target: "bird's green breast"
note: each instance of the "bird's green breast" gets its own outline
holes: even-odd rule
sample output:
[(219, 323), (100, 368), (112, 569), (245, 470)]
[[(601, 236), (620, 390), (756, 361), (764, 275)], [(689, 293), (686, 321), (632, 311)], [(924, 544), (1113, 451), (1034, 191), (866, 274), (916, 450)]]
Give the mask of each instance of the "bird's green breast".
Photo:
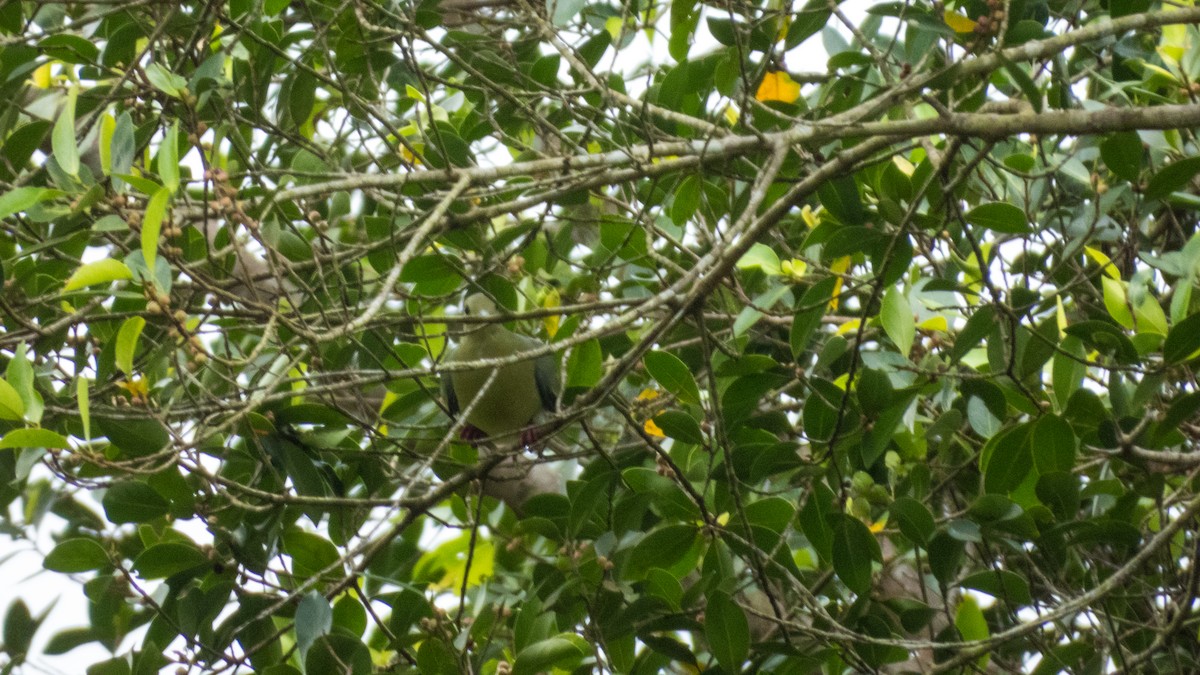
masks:
[[(534, 361), (526, 360), (498, 367), (499, 372), (488, 387), (488, 381), (496, 368), (484, 368), (454, 373), (451, 382), (461, 411), (470, 411), (465, 420), (491, 437), (513, 434), (525, 428), (542, 407), (536, 383)], [(464, 337), (450, 359), (455, 362), (467, 362), (483, 359), (504, 358), (531, 348), (531, 341), (506, 330), (483, 329)]]

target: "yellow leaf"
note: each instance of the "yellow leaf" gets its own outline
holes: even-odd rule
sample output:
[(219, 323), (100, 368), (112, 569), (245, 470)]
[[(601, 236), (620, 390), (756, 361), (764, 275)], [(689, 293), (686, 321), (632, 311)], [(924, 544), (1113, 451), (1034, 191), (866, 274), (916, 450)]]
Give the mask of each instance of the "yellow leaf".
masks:
[(641, 391), (636, 398), (636, 400), (653, 400), (659, 397), (660, 393), (657, 389), (647, 388)]
[(765, 74), (756, 94), (756, 99), (760, 101), (778, 101), (790, 103), (798, 99), (800, 94), (800, 85), (793, 80), (785, 71), (772, 71)]
[(1091, 259), (1102, 267), (1102, 271), (1110, 278), (1116, 280), (1120, 280), (1120, 274), (1116, 267), (1108, 256), (1099, 250), (1085, 245), (1084, 251)]
[(888, 515), (884, 514), (880, 519), (870, 524), (868, 528), (872, 533), (877, 534), (883, 531), (886, 526), (888, 519)]
[[(440, 577), (431, 584), (431, 588), (441, 590), (462, 588), (465, 573), (468, 587), (476, 586), (484, 579), (492, 576), (494, 569), (494, 545), (491, 539), (482, 537), (475, 539), (473, 554), (471, 550), (472, 542), (469, 533), (446, 542), (424, 556), (418, 561), (416, 570), (431, 579), (440, 572)], [(466, 567), (470, 558), (470, 569)]]
[(919, 329), (929, 331), (940, 331), (944, 332), (948, 331), (948, 323), (944, 316), (937, 315), (923, 321), (915, 325)]
[(841, 335), (845, 335), (857, 330), (860, 325), (860, 319), (852, 319), (844, 323), (837, 328), (836, 334)]
[[(544, 296), (541, 304), (543, 308), (551, 309), (561, 307), (561, 297), (556, 289), (551, 289)], [(544, 324), (548, 337), (553, 338), (556, 334), (560, 326), (560, 317), (557, 315), (551, 315), (544, 318)]]
[(1178, 66), (1190, 44), (1187, 26), (1182, 24), (1174, 24), (1161, 27), (1161, 36), (1159, 45), (1157, 49), (1159, 55), (1172, 64)]
[(1134, 329), (1134, 319), (1129, 304), (1127, 284), (1119, 280), (1114, 280), (1108, 277), (1101, 277), (1102, 284), (1103, 300), (1109, 315), (1123, 327), (1129, 329)]
[(44, 89), (49, 88), (52, 83), (52, 66), (53, 62), (47, 62), (35, 70), (31, 78), (32, 84), (36, 87)]
[(724, 110), (724, 116), (729, 125), (732, 126), (738, 122), (739, 117), (739, 113), (737, 109), (731, 105), (727, 105)]
[(811, 229), (816, 227), (819, 223), (819, 219), (810, 205), (804, 205), (801, 210), (801, 216), (806, 225)]
[(844, 256), (834, 261), (830, 267), (831, 272), (838, 276), (829, 305), (830, 310), (837, 310), (839, 303), (839, 298), (843, 283), (841, 276), (846, 272), (849, 267), (851, 260), (851, 256)]
[(1059, 336), (1061, 340), (1065, 336), (1065, 330), (1068, 325), (1068, 322), (1063, 304), (1060, 296), (1056, 296), (1056, 316), (1057, 326), (1059, 330)]
[(794, 258), (790, 260), (783, 260), (780, 264), (780, 269), (782, 274), (798, 281), (802, 279), (805, 275), (807, 267), (807, 262)]
[(105, 113), (100, 120), (100, 141), (98, 146), (100, 158), (101, 170), (107, 176), (111, 171), (111, 143), (115, 130), (116, 123), (115, 119), (111, 114)]
[(419, 152), (423, 151), (423, 143), (410, 144), (401, 145), (400, 149), (400, 153), (405, 162), (414, 166), (423, 164), (422, 159), (410, 150), (410, 146)]
[(624, 23), (623, 19), (616, 16), (612, 16), (605, 21), (605, 28), (615, 43), (620, 39)]
[(133, 396), (140, 396), (144, 398), (148, 395), (148, 385), (146, 380), (140, 377), (137, 377), (123, 381), (116, 382), (117, 387), (125, 390)]
[(944, 17), (945, 23), (957, 33), (970, 33), (974, 31), (977, 25), (976, 21), (969, 18), (952, 10), (947, 9), (944, 13)]
[(656, 438), (665, 438), (665, 434), (655, 423), (652, 419), (647, 419), (644, 423), (644, 431), (649, 435)]
[(1178, 83), (1180, 78), (1170, 71), (1154, 64), (1143, 61), (1139, 61), (1138, 63), (1144, 70), (1149, 71), (1154, 74), (1160, 75), (1171, 83)]

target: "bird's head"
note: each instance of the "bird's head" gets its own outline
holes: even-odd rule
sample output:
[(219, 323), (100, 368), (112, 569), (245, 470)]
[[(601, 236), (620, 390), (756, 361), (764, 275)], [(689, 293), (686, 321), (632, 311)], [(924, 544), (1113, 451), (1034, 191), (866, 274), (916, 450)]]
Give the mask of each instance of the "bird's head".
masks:
[(489, 297), (482, 293), (476, 293), (469, 296), (465, 302), (465, 308), (468, 315), (482, 317), (497, 316), (498, 314), (494, 301)]

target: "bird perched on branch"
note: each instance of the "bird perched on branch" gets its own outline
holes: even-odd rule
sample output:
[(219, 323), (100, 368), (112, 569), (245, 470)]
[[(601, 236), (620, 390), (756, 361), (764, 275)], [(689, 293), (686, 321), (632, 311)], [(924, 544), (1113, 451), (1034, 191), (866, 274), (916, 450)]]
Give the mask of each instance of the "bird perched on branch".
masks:
[[(463, 440), (473, 441), (485, 437), (497, 439), (519, 432), (522, 446), (528, 446), (538, 441), (538, 430), (533, 420), (540, 411), (554, 411), (557, 406), (558, 383), (554, 356), (548, 354), (539, 357), (448, 373), (442, 376), (442, 392), (450, 413), (456, 418), (462, 410), (466, 412), (465, 424), (460, 433)], [(484, 360), (501, 360), (542, 347), (543, 343), (533, 338), (514, 333), (497, 321), (468, 327), (458, 341), (458, 345), (446, 354), (445, 363), (466, 363)], [(476, 293), (467, 298), (465, 308), (469, 315), (483, 317), (499, 317), (495, 303), (485, 295)]]

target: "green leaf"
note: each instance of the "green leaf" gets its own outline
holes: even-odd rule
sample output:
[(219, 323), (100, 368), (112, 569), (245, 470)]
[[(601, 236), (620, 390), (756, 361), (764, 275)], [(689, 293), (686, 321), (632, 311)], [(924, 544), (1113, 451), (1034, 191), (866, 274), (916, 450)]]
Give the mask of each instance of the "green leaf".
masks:
[(49, 638), (43, 652), (48, 655), (56, 655), (63, 654), (79, 646), (96, 640), (98, 636), (91, 626), (79, 628), (73, 628), (61, 630)]
[(18, 598), (10, 605), (4, 619), (3, 638), (5, 651), (9, 658), (9, 665), (21, 663), (28, 652), (34, 636), (44, 617), (35, 619), (22, 599)]
[(839, 513), (829, 515), (832, 522), (832, 563), (835, 573), (849, 589), (858, 595), (865, 595), (870, 591), (872, 578), (872, 561), (882, 561), (881, 549), (878, 542), (865, 524), (853, 517)]
[(788, 49), (792, 49), (826, 27), (832, 14), (828, 4), (822, 0), (809, 0), (800, 11), (796, 14), (788, 28), (785, 44)]
[(1058, 471), (1070, 472), (1074, 469), (1077, 444), (1075, 435), (1070, 425), (1062, 417), (1055, 415), (1045, 415), (1035, 423), (1032, 432), (1032, 450), (1034, 462), (1039, 475)]
[(296, 611), (295, 625), (297, 645), (302, 653), (307, 653), (312, 644), (321, 636), (329, 633), (332, 627), (333, 614), (331, 605), (321, 594), (314, 591), (309, 591), (302, 598)]
[(803, 403), (802, 418), (804, 434), (811, 440), (819, 442), (827, 442), (831, 440), (836, 432), (839, 417), (838, 410), (844, 393), (834, 385), (826, 381), (813, 379), (813, 390)]
[(1191, 360), (1200, 354), (1200, 313), (1189, 316), (1171, 328), (1163, 344), (1163, 360), (1169, 364), (1178, 364)]
[(293, 527), (288, 529), (283, 538), (284, 550), (291, 556), (293, 563), (293, 572), (298, 576), (304, 578), (310, 577), (335, 564), (341, 558), (338, 549), (329, 540), (317, 534), (308, 532)]
[(90, 381), (83, 377), (76, 377), (76, 389), (77, 403), (80, 419), (83, 429), (83, 436), (85, 440), (90, 442), (91, 438), (90, 411), (89, 385)]
[(673, 394), (682, 402), (690, 404), (698, 404), (700, 400), (699, 390), (696, 382), (691, 372), (682, 360), (670, 353), (661, 351), (652, 351), (645, 354), (643, 360), (647, 371), (664, 389)]
[(1138, 361), (1138, 352), (1126, 334), (1118, 327), (1104, 321), (1094, 320), (1089, 320), (1072, 324), (1064, 330), (1067, 334), (1078, 338), (1101, 353), (1110, 354), (1120, 363), (1130, 364)]
[(147, 269), (154, 271), (162, 223), (172, 191), (166, 187), (160, 187), (151, 197), (148, 202), (143, 220), (141, 234), (141, 249)]
[(1043, 108), (1043, 97), (1039, 88), (1023, 65), (1017, 64), (998, 53), (1005, 70), (1014, 84), (1018, 86), (1035, 111), (1040, 113)]
[[(125, 111), (117, 117), (115, 127), (113, 131), (109, 153), (111, 164), (109, 175), (124, 175), (130, 172), (136, 149), (135, 131), (129, 111)], [(113, 184), (120, 184), (121, 182), (118, 178)]]
[(598, 340), (592, 339), (575, 346), (571, 351), (567, 361), (566, 382), (567, 388), (591, 388), (599, 382), (603, 375), (602, 350)]
[(52, 151), (55, 160), (65, 173), (73, 177), (78, 176), (80, 165), (80, 154), (76, 139), (75, 118), (75, 111), (78, 92), (77, 87), (71, 87), (63, 107), (55, 123), (52, 135)]
[(25, 405), (20, 394), (6, 381), (0, 379), (0, 419), (4, 419), (16, 421), (23, 420), (25, 412)]
[(1190, 157), (1175, 162), (1164, 167), (1148, 180), (1144, 195), (1148, 199), (1160, 199), (1184, 188), (1200, 171), (1200, 157)]
[(824, 561), (832, 561), (833, 530), (830, 517), (833, 512), (834, 493), (823, 483), (816, 483), (809, 495), (800, 513), (799, 519), (803, 532), (819, 555)]
[(558, 75), (561, 63), (561, 56), (557, 54), (551, 54), (539, 58), (532, 67), (530, 72), (530, 76), (533, 80), (546, 87), (551, 88), (555, 87), (558, 82)]
[(776, 533), (782, 533), (796, 516), (796, 509), (790, 501), (777, 497), (767, 497), (745, 505), (745, 512), (747, 520), (750, 524), (764, 527)]
[(797, 310), (794, 317), (789, 337), (789, 341), (793, 357), (798, 357), (808, 349), (810, 337), (817, 328), (825, 315), (839, 280), (835, 277), (828, 277), (819, 281), (807, 290), (796, 304)]
[(993, 438), (985, 447), (980, 456), (980, 469), (984, 476), (984, 486), (987, 492), (992, 493), (1008, 494), (1019, 486), (1033, 467), (1030, 442), (1030, 424), (1024, 424), (1012, 428)]
[(1104, 304), (1109, 314), (1118, 324), (1127, 329), (1132, 329), (1134, 325), (1132, 313), (1128, 302), (1125, 282), (1106, 276), (1101, 277)]
[(461, 670), (457, 654), (449, 648), (443, 640), (434, 638), (424, 640), (417, 654), (417, 671), (423, 675), (461, 675)]
[(553, 637), (535, 642), (522, 649), (518, 654), (512, 669), (513, 675), (532, 675), (560, 669), (569, 671), (574, 664), (590, 653), (590, 645), (577, 634), (564, 633)]
[(289, 84), (286, 88), (287, 96), (287, 107), (292, 123), (298, 126), (306, 123), (313, 112), (315, 101), (315, 93), (318, 80), (307, 70), (297, 69)]
[(966, 213), (964, 218), (969, 223), (990, 229), (997, 232), (1009, 234), (1026, 234), (1031, 232), (1028, 221), (1023, 211), (1016, 206), (1006, 202), (993, 202), (977, 206)]
[(350, 675), (369, 675), (376, 672), (372, 666), (370, 651), (362, 641), (356, 637), (336, 632), (319, 637), (306, 653), (304, 662), (306, 673), (313, 675), (317, 673), (336, 673)]
[(582, 9), (586, 5), (586, 0), (547, 0), (547, 7), (552, 18), (552, 23), (557, 27), (566, 27)]
[(35, 378), (32, 365), (28, 357), (28, 348), (26, 342), (21, 342), (15, 349), (6, 369), (5, 378), (21, 398), (23, 405), (23, 418), (27, 421), (37, 424), (41, 421), (44, 406), (42, 397), (37, 392), (35, 386)]
[(205, 554), (193, 544), (180, 542), (166, 542), (152, 545), (137, 556), (133, 563), (133, 567), (143, 579), (154, 579), (167, 578), (182, 572), (204, 566), (210, 562)]
[(116, 524), (149, 522), (166, 515), (170, 504), (147, 484), (131, 480), (116, 482), (106, 490), (102, 502), (106, 517), (109, 521)]
[(1013, 608), (1030, 604), (1032, 600), (1029, 583), (1025, 578), (1011, 571), (1005, 570), (985, 570), (968, 576), (962, 580), (960, 586), (983, 592), (1005, 602)]
[(915, 335), (915, 321), (910, 304), (906, 296), (894, 286), (887, 290), (882, 301), (880, 313), (880, 320), (887, 335), (897, 347), (901, 354), (907, 357), (910, 352)]
[(1081, 340), (1073, 336), (1068, 336), (1062, 340), (1060, 348), (1053, 357), (1052, 370), (1052, 383), (1054, 396), (1058, 410), (1064, 410), (1072, 394), (1078, 389), (1086, 375), (1087, 367), (1084, 362), (1086, 355)]
[(1038, 499), (1053, 512), (1054, 516), (1060, 521), (1067, 522), (1074, 520), (1081, 503), (1078, 477), (1070, 473), (1055, 472), (1040, 475), (1035, 487), (1035, 493)]
[(678, 62), (682, 62), (686, 60), (694, 35), (700, 13), (697, 9), (698, 2), (694, 0), (671, 0), (670, 25), (669, 55)]
[(719, 591), (708, 594), (704, 624), (705, 632), (712, 654), (727, 672), (740, 672), (749, 653), (750, 637), (749, 625), (743, 609), (726, 593)]
[(118, 368), (131, 377), (134, 373), (133, 362), (139, 339), (146, 322), (142, 316), (133, 316), (125, 320), (118, 331), (115, 348), (115, 362)]
[(1138, 304), (1133, 308), (1137, 331), (1141, 333), (1151, 333), (1163, 336), (1167, 335), (1169, 331), (1168, 321), (1165, 313), (1158, 301), (1152, 294), (1146, 293)]
[(145, 456), (163, 450), (171, 441), (167, 429), (157, 420), (152, 418), (136, 419), (119, 419), (101, 416), (96, 420), (102, 434), (124, 455), (135, 457)]
[(844, 225), (853, 226), (863, 225), (867, 219), (865, 213), (859, 193), (857, 183), (853, 176), (847, 175), (822, 182), (818, 190), (818, 196), (822, 205), (831, 215)]
[(891, 519), (896, 521), (901, 533), (916, 545), (925, 547), (933, 536), (936, 530), (936, 523), (930, 510), (922, 503), (910, 497), (905, 496), (896, 499), (889, 507), (889, 512)]
[(780, 260), (774, 250), (764, 244), (756, 243), (736, 263), (737, 269), (757, 269), (769, 275), (778, 275), (780, 271)]
[(88, 538), (75, 538), (66, 540), (55, 546), (43, 561), (43, 567), (49, 570), (64, 573), (76, 573), (99, 569), (107, 567), (111, 564), (107, 552), (96, 540)]
[(660, 568), (652, 568), (647, 571), (645, 582), (646, 592), (665, 601), (674, 609), (678, 609), (684, 592), (682, 586), (677, 578), (669, 572)]
[(179, 124), (177, 119), (168, 129), (160, 145), (157, 160), (158, 173), (164, 187), (168, 192), (173, 194), (178, 190), (180, 182), (178, 147)]
[(634, 546), (629, 555), (625, 572), (629, 578), (640, 579), (653, 567), (668, 569), (683, 558), (693, 546), (698, 535), (696, 526), (685, 524), (667, 524), (650, 531)]
[[(976, 600), (968, 595), (964, 595), (960, 600), (955, 616), (955, 626), (965, 641), (975, 641), (988, 639), (989, 633), (986, 619)], [(990, 657), (987, 651), (976, 660), (976, 664), (980, 670), (985, 670)]]
[(0, 449), (11, 448), (45, 448), (70, 449), (70, 445), (67, 439), (61, 435), (48, 429), (34, 428), (20, 428), (7, 432), (0, 441)]
[(692, 416), (683, 411), (677, 410), (667, 410), (654, 417), (653, 421), (667, 437), (685, 443), (697, 445), (702, 444), (704, 440), (703, 433), (699, 424)]
[(429, 254), (415, 257), (407, 262), (402, 269), (400, 275), (400, 280), (406, 282), (415, 284), (413, 289), (416, 294), (431, 297), (442, 296), (457, 289), (462, 279), (461, 275), (450, 256), (438, 254)]
[(106, 258), (85, 264), (76, 269), (68, 279), (62, 290), (67, 292), (90, 286), (110, 283), (114, 281), (134, 278), (132, 272), (123, 262), (110, 258)]
[(672, 197), (669, 215), (674, 225), (682, 227), (693, 217), (700, 204), (702, 180), (694, 175), (688, 175), (681, 180)]
[(86, 675), (131, 675), (133, 671), (130, 665), (128, 656), (123, 656), (95, 663), (88, 667)]
[(1100, 145), (1100, 154), (1108, 169), (1119, 178), (1126, 181), (1135, 182), (1139, 179), (1143, 163), (1144, 145), (1136, 132), (1131, 131), (1111, 133)]
[(145, 67), (144, 71), (150, 84), (164, 93), (175, 98), (180, 98), (187, 89), (187, 82), (183, 77), (169, 71), (160, 64), (156, 62)]
[(36, 187), (19, 187), (0, 195), (0, 219), (7, 218), (14, 214), (25, 211), (36, 204), (63, 194), (62, 191)]

